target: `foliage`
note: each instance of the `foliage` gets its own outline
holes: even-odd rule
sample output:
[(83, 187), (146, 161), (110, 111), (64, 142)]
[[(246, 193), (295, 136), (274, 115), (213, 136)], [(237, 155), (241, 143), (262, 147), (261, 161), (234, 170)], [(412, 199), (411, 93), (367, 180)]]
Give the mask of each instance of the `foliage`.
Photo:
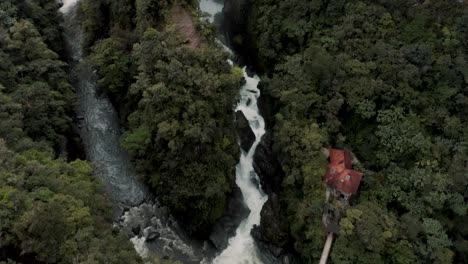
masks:
[[(7, 148), (4, 141), (0, 141), (0, 181), (0, 232), (2, 237), (0, 248), (17, 247), (21, 249), (21, 255), (33, 255), (37, 261), (49, 263), (97, 263), (139, 263), (138, 258), (126, 239), (122, 236), (110, 230), (110, 204), (95, 177), (91, 175), (92, 171), (87, 163), (79, 160), (68, 163), (60, 159), (56, 160), (48, 153), (31, 150), (18, 155)], [(6, 253), (9, 258), (17, 256)]]
[(126, 237), (111, 228), (111, 207), (88, 163), (80, 160), (66, 161), (68, 146), (75, 136), (72, 129), (71, 119), (74, 96), (73, 90), (67, 79), (66, 66), (57, 53), (63, 52), (60, 25), (61, 18), (57, 11), (58, 7), (55, 1), (3, 1), (0, 5), (0, 196), (0, 263), (137, 263), (141, 262)]
[(214, 49), (199, 54), (183, 49), (177, 49), (180, 43), (171, 32), (159, 32), (153, 29), (147, 29), (140, 42), (134, 46), (134, 56), (136, 60), (139, 74), (128, 95), (139, 99), (138, 107), (129, 117), (129, 131), (124, 135), (123, 144), (136, 159), (139, 168), (149, 176), (149, 180), (160, 196), (163, 202), (184, 222), (185, 216), (191, 215), (190, 231), (201, 232), (208, 229), (212, 223), (222, 215), (227, 200), (226, 196), (232, 185), (238, 148), (232, 122), (234, 102), (240, 80), (238, 75), (232, 74), (228, 64), (220, 64), (226, 54)]
[[(37, 29), (30, 21), (17, 19), (15, 23), (10, 26), (4, 38), (0, 43), (0, 56), (2, 60), (0, 67), (0, 74), (2, 78), (0, 82), (2, 101), (8, 104), (4, 105), (12, 115), (4, 117), (13, 121), (5, 123), (6, 127), (2, 127), (0, 137), (14, 137), (18, 139), (23, 134), (35, 140), (45, 142), (58, 151), (64, 150), (67, 143), (66, 135), (71, 134), (71, 121), (73, 93), (71, 87), (66, 78), (66, 74), (64, 70), (65, 65), (54, 51), (50, 50)], [(13, 140), (7, 143), (18, 143)]]
[(101, 87), (105, 87), (108, 92), (115, 95), (125, 94), (130, 80), (129, 71), (128, 71), (131, 61), (130, 56), (125, 51), (125, 47), (122, 42), (115, 38), (109, 38), (98, 41), (94, 47), (93, 45), (93, 54), (91, 58), (98, 68), (99, 67), (101, 79), (97, 82)]
[[(207, 44), (195, 52), (185, 47), (184, 39), (176, 29), (170, 25), (168, 17), (173, 1), (136, 0), (134, 4), (136, 9), (136, 15), (129, 11), (124, 14), (134, 16), (135, 25), (124, 28), (118, 24), (113, 10), (123, 8), (115, 1), (84, 1), (82, 7), (86, 34), (90, 36), (90, 57), (97, 69), (100, 79), (99, 86), (110, 95), (119, 110), (122, 123), (126, 129), (121, 142), (134, 159), (137, 168), (157, 194), (164, 205), (168, 206), (172, 213), (193, 233), (204, 236), (209, 233), (211, 226), (224, 213), (228, 195), (234, 185), (235, 165), (239, 154), (233, 121), (233, 108), (243, 73), (238, 67), (233, 69), (225, 62), (228, 55), (214, 42), (213, 35), (200, 36)], [(96, 15), (100, 12), (104, 14), (110, 12), (106, 19)], [(176, 3), (184, 8), (192, 8), (184, 3)]]
[[(468, 100), (466, 71), (468, 54), (466, 48), (466, 18), (468, 10), (466, 3), (457, 1), (336, 1), (306, 0), (288, 1), (256, 0), (253, 4), (245, 39), (251, 40), (251, 53), (257, 55), (259, 66), (265, 73), (261, 84), (264, 96), (271, 97), (277, 109), (272, 113), (276, 153), (286, 174), (283, 181), (282, 208), (288, 211), (290, 240), (305, 261), (317, 262), (323, 243), (323, 233), (311, 230), (313, 224), (319, 231), (323, 188), (318, 174), (313, 182), (306, 182), (307, 170), (300, 170), (306, 165), (321, 175), (318, 150), (320, 145), (352, 149), (362, 162), (361, 167), (365, 173), (357, 206), (349, 211), (341, 223), (341, 231), (332, 252), (331, 262), (338, 263), (463, 263), (467, 261), (465, 249), (468, 233), (466, 229), (460, 227), (467, 216), (466, 198), (468, 150), (467, 109)], [(315, 127), (309, 141), (302, 135), (313, 123)]]

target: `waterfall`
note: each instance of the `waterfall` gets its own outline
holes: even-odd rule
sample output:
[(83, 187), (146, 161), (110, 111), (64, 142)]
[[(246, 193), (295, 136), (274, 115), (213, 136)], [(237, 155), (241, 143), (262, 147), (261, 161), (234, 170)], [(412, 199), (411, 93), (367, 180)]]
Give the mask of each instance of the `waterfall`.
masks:
[(218, 256), (213, 261), (214, 264), (222, 264), (249, 263), (254, 264), (261, 263), (255, 243), (251, 233), (253, 226), (260, 224), (260, 215), (262, 208), (268, 197), (261, 189), (258, 177), (255, 172), (253, 166), (253, 158), (256, 148), (265, 132), (265, 122), (258, 109), (257, 102), (260, 95), (260, 91), (257, 87), (259, 80), (258, 76), (249, 77), (246, 72), (244, 67), (244, 77), (247, 83), (241, 88), (240, 95), (240, 100), (236, 109), (243, 112), (249, 122), (250, 126), (256, 137), (255, 141), (247, 153), (243, 152), (241, 155), (240, 160), (236, 168), (236, 183), (241, 190), (245, 204), (249, 207), (250, 213), (247, 218), (243, 220), (237, 229), (234, 237), (229, 240), (228, 247)]
[[(144, 258), (154, 256), (169, 256), (185, 263), (199, 263), (202, 259), (206, 261), (213, 258), (212, 247), (208, 244), (193, 240), (187, 237), (177, 223), (157, 200), (149, 198), (146, 188), (139, 182), (130, 162), (128, 155), (119, 145), (120, 130), (117, 113), (110, 101), (105, 95), (99, 95), (96, 90), (97, 76), (83, 55), (82, 44), (82, 30), (76, 17), (78, 0), (63, 0), (63, 5), (60, 11), (64, 14), (65, 22), (64, 28), (67, 47), (71, 60), (72, 82), (76, 89), (78, 97), (78, 104), (77, 111), (80, 116), (81, 122), (80, 135), (83, 141), (88, 159), (105, 186), (108, 193), (112, 199), (119, 221), (114, 225), (129, 234), (137, 252)], [(258, 113), (257, 100), (261, 94), (257, 86), (260, 80), (257, 76), (249, 77), (244, 67), (244, 76), (247, 83), (240, 89), (240, 99), (235, 111), (242, 111), (247, 119), (256, 138), (248, 152), (242, 152), (239, 163), (236, 168), (236, 183), (241, 190), (245, 204), (251, 210), (247, 218), (243, 220), (237, 229), (235, 236), (229, 239), (228, 247), (212, 261), (216, 264), (245, 263), (261, 263), (255, 242), (250, 233), (254, 225), (260, 225), (260, 212), (267, 198), (261, 189), (258, 177), (253, 170), (253, 158), (256, 148), (265, 132), (265, 123), (263, 117)], [(223, 5), (211, 0), (201, 0), (200, 5), (210, 15), (209, 20), (213, 22), (216, 14), (222, 10)], [(122, 215), (123, 208), (128, 210)]]
[[(213, 260), (213, 264), (235, 264), (239, 263), (246, 264), (257, 264), (262, 262), (259, 256), (259, 252), (251, 233), (253, 227), (260, 224), (261, 212), (263, 206), (269, 197), (261, 190), (260, 181), (253, 168), (253, 158), (257, 147), (265, 133), (265, 122), (258, 110), (257, 101), (260, 96), (260, 91), (257, 87), (260, 81), (259, 77), (255, 75), (251, 78), (247, 73), (245, 66), (243, 70), (246, 82), (240, 90), (240, 99), (235, 111), (242, 111), (249, 123), (250, 127), (255, 135), (255, 140), (248, 152), (242, 151), (239, 162), (236, 168), (236, 183), (242, 193), (244, 202), (250, 210), (248, 217), (241, 222), (236, 231), (235, 237), (229, 238), (228, 247), (223, 251)], [(213, 22), (216, 14), (222, 11), (222, 5), (212, 0), (200, 0), (200, 9), (204, 12), (209, 14), (209, 21)], [(223, 47), (232, 53), (224, 44)], [(233, 62), (229, 61), (230, 65)]]

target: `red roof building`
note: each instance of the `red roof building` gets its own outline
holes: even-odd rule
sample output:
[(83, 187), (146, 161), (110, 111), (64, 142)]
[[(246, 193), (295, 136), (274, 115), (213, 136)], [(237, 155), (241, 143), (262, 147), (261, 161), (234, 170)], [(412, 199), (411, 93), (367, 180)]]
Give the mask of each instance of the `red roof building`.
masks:
[(325, 183), (331, 188), (336, 189), (340, 191), (344, 194), (349, 196), (349, 195), (357, 193), (363, 174), (362, 172), (356, 171), (352, 169), (352, 165), (351, 160), (350, 153), (347, 149), (346, 151), (335, 149), (329, 149), (329, 159), (330, 161), (326, 168)]

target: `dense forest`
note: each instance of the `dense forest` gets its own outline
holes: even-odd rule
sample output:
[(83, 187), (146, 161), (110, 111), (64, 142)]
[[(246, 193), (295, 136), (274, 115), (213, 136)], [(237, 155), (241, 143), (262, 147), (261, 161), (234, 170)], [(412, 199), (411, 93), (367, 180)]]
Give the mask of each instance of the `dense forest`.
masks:
[(57, 11), (59, 6), (53, 1), (11, 1), (0, 2), (0, 263), (139, 263), (140, 261), (127, 238), (111, 227), (111, 205), (104, 191), (87, 162), (78, 159), (71, 151), (78, 149), (79, 141), (72, 127), (74, 92), (67, 78), (67, 69), (60, 25), (61, 17)]
[[(234, 115), (233, 109), (243, 72), (226, 64), (227, 55), (214, 41), (214, 28), (206, 22), (198, 21), (197, 6), (186, 2), (137, 0), (104, 1), (84, 0), (81, 7), (85, 32), (85, 44), (89, 52), (89, 57), (100, 77), (98, 82), (102, 90), (110, 95), (118, 109), (125, 132), (121, 143), (130, 153), (139, 172), (161, 200), (191, 233), (206, 238), (212, 226), (224, 213), (229, 194), (234, 186), (235, 167), (239, 152), (233, 119)], [(195, 32), (187, 32), (187, 27)]]
[[(181, 3), (169, 1), (84, 1), (80, 3), (79, 14), (84, 34), (84, 48), (89, 62), (98, 71), (100, 92), (108, 93), (118, 110), (125, 131), (121, 143), (130, 153), (144, 181), (156, 190), (160, 199), (193, 235), (207, 236), (212, 225), (224, 213), (228, 195), (234, 186), (234, 170), (239, 150), (233, 120), (233, 109), (242, 75), (239, 68), (229, 66), (226, 61), (229, 55), (214, 42), (214, 28), (206, 22), (198, 21), (197, 3)], [(0, 3), (0, 66), (1, 125), (0, 130), (0, 198), (0, 261), (33, 263), (136, 263), (140, 261), (127, 238), (111, 227), (111, 206), (108, 198), (88, 163), (78, 159), (83, 156), (78, 135), (73, 127), (76, 99), (74, 91), (68, 80), (68, 68), (62, 27), (63, 19), (57, 8), (61, 6), (53, 1), (9, 1)]]
[(292, 248), (305, 263), (317, 263), (325, 238), (321, 222), (325, 189), (322, 183), (325, 161), (319, 150), (323, 146), (351, 149), (362, 163), (357, 168), (365, 173), (359, 195), (340, 223), (340, 230), (330, 256), (331, 263), (468, 263), (468, 217), (467, 213), (468, 185), (468, 12), (466, 1), (354, 1), (296, 0), (292, 1), (252, 0), (245, 33), (234, 38), (249, 55), (251, 60), (263, 74), (261, 86), (265, 100), (269, 104), (267, 116), (274, 140), (274, 150), (285, 174), (280, 194), (281, 206), (276, 217), (282, 230), (267, 230), (266, 237), (277, 245)]
[[(466, 1), (444, 0), (377, 1), (363, 0), (250, 0), (245, 15), (245, 28), (238, 28), (232, 44), (261, 75), (261, 106), (273, 144), (272, 153), (279, 162), (284, 175), (281, 185), (273, 188), (280, 200), (272, 215), (263, 214), (260, 232), (268, 242), (297, 256), (300, 263), (316, 263), (320, 256), (326, 235), (321, 222), (325, 189), (323, 182), (326, 159), (319, 150), (323, 147), (351, 149), (361, 163), (356, 168), (365, 173), (359, 192), (343, 218), (330, 255), (329, 263), (468, 263), (468, 5)], [(215, 41), (215, 27), (199, 19), (198, 1), (154, 0), (82, 0), (79, 5), (79, 17), (83, 31), (86, 62), (96, 70), (100, 92), (108, 94), (118, 111), (123, 132), (120, 143), (130, 154), (139, 175), (188, 232), (198, 238), (207, 238), (213, 226), (223, 215), (235, 186), (235, 167), (240, 155), (233, 110), (242, 78), (242, 70), (225, 63), (229, 56)], [(112, 226), (111, 203), (91, 166), (85, 161), (80, 140), (74, 126), (76, 95), (70, 81), (59, 4), (54, 0), (1, 0), (0, 5), (0, 263), (142, 263), (126, 236)]]

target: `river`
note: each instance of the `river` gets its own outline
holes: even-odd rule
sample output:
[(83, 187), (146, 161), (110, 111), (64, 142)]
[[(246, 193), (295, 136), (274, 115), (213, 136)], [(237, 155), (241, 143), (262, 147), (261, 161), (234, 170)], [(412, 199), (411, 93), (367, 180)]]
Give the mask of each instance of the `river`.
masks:
[(130, 236), (136, 250), (142, 257), (147, 258), (158, 256), (165, 256), (180, 260), (184, 263), (199, 263), (203, 258), (214, 254), (214, 249), (205, 243), (191, 239), (185, 235), (183, 230), (168, 212), (168, 210), (160, 205), (156, 198), (152, 197), (145, 186), (139, 181), (126, 151), (120, 147), (119, 140), (121, 133), (117, 112), (106, 95), (97, 92), (97, 79), (96, 72), (86, 60), (82, 48), (83, 33), (77, 16), (79, 0), (64, 0), (60, 10), (64, 15), (64, 32), (69, 58), (71, 82), (75, 89), (78, 99), (76, 111), (80, 120), (80, 136), (84, 144), (87, 159), (92, 165), (96, 174), (104, 185), (114, 207), (114, 214), (115, 226), (120, 228)]
[(79, 133), (84, 145), (87, 159), (93, 166), (96, 173), (104, 184), (114, 203), (114, 214), (119, 216), (124, 208), (141, 204), (147, 197), (148, 193), (144, 185), (139, 182), (130, 162), (127, 152), (122, 149), (119, 144), (120, 132), (118, 116), (109, 99), (104, 95), (98, 95), (96, 88), (97, 77), (94, 71), (89, 67), (84, 59), (82, 48), (82, 33), (77, 21), (77, 0), (67, 0), (61, 10), (65, 15), (65, 38), (71, 66), (71, 78), (78, 97), (77, 112), (81, 120)]
[[(256, 148), (265, 132), (265, 123), (256, 104), (261, 92), (257, 87), (259, 80), (258, 76), (249, 76), (244, 68), (245, 85), (240, 89), (240, 99), (235, 111), (242, 111), (249, 122), (251, 128), (255, 135), (255, 141), (248, 152), (242, 152), (236, 170), (236, 182), (242, 193), (244, 202), (250, 210), (250, 214), (242, 221), (233, 237), (229, 239), (227, 248), (217, 254), (209, 241), (198, 241), (187, 237), (183, 230), (158, 201), (150, 195), (147, 189), (140, 181), (131, 164), (128, 154), (120, 147), (119, 140), (121, 134), (117, 112), (106, 95), (97, 93), (97, 75), (85, 58), (82, 48), (83, 34), (77, 15), (79, 0), (64, 0), (60, 11), (65, 15), (64, 31), (69, 57), (71, 80), (78, 97), (77, 111), (80, 121), (80, 135), (83, 141), (87, 158), (94, 168), (97, 175), (103, 183), (114, 205), (115, 226), (126, 232), (131, 238), (136, 250), (142, 257), (167, 256), (185, 263), (194, 263), (233, 264), (237, 263), (248, 264), (262, 263), (254, 240), (250, 233), (254, 225), (259, 225), (261, 210), (268, 197), (262, 190), (258, 178), (253, 168), (253, 158)], [(201, 0), (200, 5), (201, 10), (209, 14), (209, 20), (213, 23), (216, 14), (222, 11), (223, 4), (212, 0)]]
[[(235, 111), (241, 111), (248, 121), (250, 126), (255, 136), (255, 140), (248, 152), (244, 152), (241, 148), (241, 154), (239, 162), (236, 168), (236, 183), (242, 193), (244, 202), (250, 211), (249, 215), (241, 222), (236, 231), (235, 236), (229, 239), (228, 247), (224, 250), (213, 260), (213, 264), (255, 264), (262, 263), (260, 253), (250, 232), (255, 225), (260, 225), (261, 209), (269, 197), (262, 190), (259, 179), (254, 170), (253, 164), (253, 160), (256, 149), (262, 137), (265, 133), (265, 122), (258, 109), (257, 102), (260, 95), (260, 91), (257, 87), (260, 80), (257, 75), (249, 76), (246, 66), (242, 69), (246, 83), (240, 88), (240, 98)], [(200, 0), (200, 9), (209, 15), (209, 21), (215, 22), (216, 17), (222, 10), (223, 5), (219, 1), (211, 0)], [(224, 48), (233, 53), (225, 44)], [(230, 65), (233, 62), (229, 61)]]

